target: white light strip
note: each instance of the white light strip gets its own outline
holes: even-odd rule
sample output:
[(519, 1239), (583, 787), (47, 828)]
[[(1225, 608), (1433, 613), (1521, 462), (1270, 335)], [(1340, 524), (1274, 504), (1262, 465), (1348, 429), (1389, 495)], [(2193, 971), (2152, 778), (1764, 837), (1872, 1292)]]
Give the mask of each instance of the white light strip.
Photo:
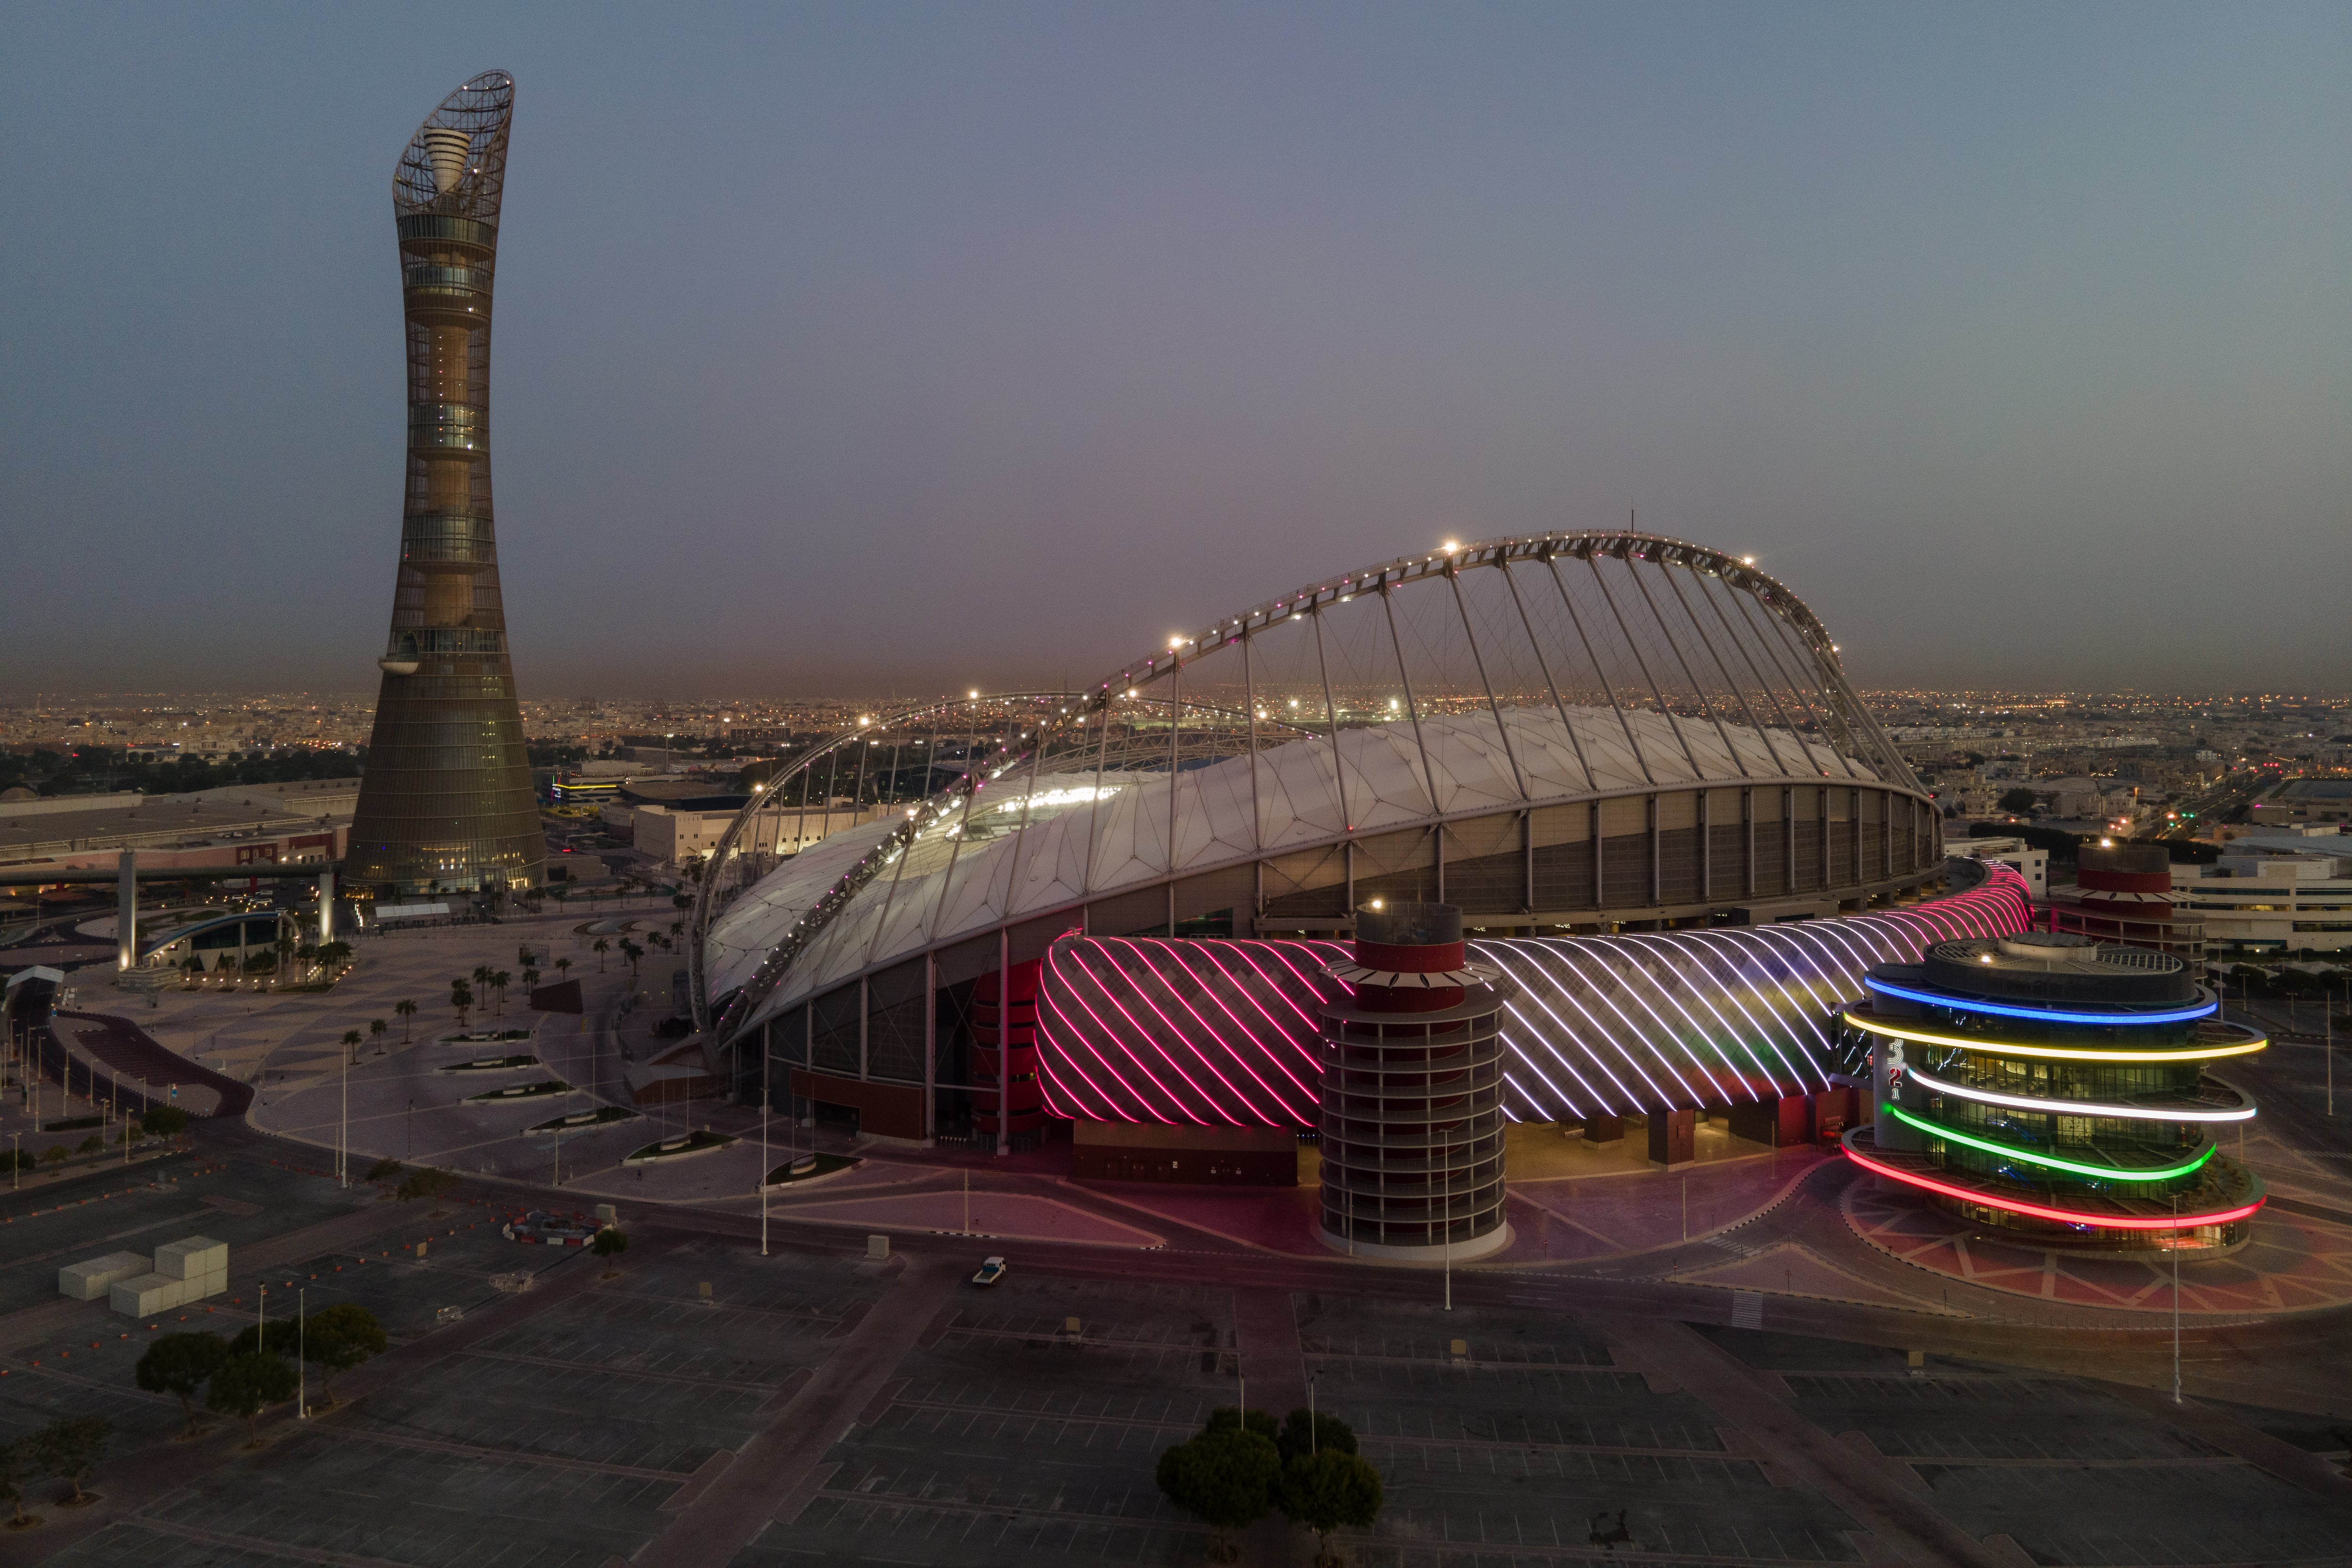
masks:
[(2165, 1110), (2075, 1100), (2040, 1099), (2002, 1094), (1934, 1078), (1911, 1068), (1906, 1076), (1932, 1091), (1950, 1094), (1968, 1100), (2021, 1110), (2063, 1115), (2101, 1117), (2167, 1121), (2233, 1121), (2252, 1120), (2257, 1112), (2252, 1104), (2234, 1110)]

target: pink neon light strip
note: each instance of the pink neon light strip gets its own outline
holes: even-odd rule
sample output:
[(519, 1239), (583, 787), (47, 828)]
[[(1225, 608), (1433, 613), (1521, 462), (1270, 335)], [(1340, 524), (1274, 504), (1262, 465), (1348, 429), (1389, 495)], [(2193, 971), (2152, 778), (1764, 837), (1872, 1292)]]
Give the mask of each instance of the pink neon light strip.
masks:
[(2105, 1216), (2042, 1206), (1966, 1188), (1900, 1170), (1859, 1154), (1848, 1145), (1843, 1151), (1848, 1159), (1877, 1174), (1951, 1197), (2033, 1217), (2105, 1229), (2178, 1230), (2226, 1223), (2249, 1216), (2263, 1206), (2265, 1198), (2235, 1208), (2200, 1215), (2151, 1218)]

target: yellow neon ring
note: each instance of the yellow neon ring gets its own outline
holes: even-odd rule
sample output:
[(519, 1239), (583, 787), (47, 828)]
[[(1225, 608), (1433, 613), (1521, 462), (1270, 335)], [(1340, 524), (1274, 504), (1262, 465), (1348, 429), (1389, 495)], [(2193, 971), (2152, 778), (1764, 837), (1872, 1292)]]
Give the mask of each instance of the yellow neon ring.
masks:
[(1927, 1045), (1993, 1054), (2081, 1060), (2156, 1062), (2208, 1059), (2247, 1054), (2267, 1047), (2268, 1037), (2221, 1046), (2195, 1047), (2169, 1051), (2132, 1051), (2074, 1048), (1959, 1037), (1899, 1028), (1858, 1017), (1849, 1011), (1842, 1015), (1844, 1022), (1864, 1032)]

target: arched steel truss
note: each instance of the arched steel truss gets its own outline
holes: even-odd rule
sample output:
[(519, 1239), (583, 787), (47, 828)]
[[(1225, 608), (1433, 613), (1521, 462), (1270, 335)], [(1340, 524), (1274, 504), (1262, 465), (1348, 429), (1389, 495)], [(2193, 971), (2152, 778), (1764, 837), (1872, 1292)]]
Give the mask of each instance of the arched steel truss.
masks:
[[(1728, 784), (1851, 782), (1924, 801), (1915, 776), (1852, 690), (1825, 627), (1783, 584), (1738, 558), (1675, 539), (1611, 530), (1483, 542), (1336, 576), (1179, 637), (1079, 693), (1023, 694), (926, 703), (847, 731), (799, 759), (730, 825), (712, 857), (695, 906), (694, 993), (698, 1022), (726, 1040), (755, 1014), (860, 893), (929, 837), (951, 867), (961, 843), (946, 847), (988, 788), (1001, 786), (1024, 836), (1054, 778), (1158, 777), (1167, 816), (1160, 863), (1113, 886), (1129, 890), (1274, 854), (1343, 844), (1375, 827), (1448, 824), (1564, 802)], [(881, 736), (928, 727), (933, 736), (964, 737), (959, 775), (891, 824), (867, 823), (802, 873), (824, 883), (787, 889), (791, 920), (741, 984), (713, 974), (709, 939), (726, 913), (763, 876), (793, 877), (760, 849), (782, 835), (758, 826), (789, 811), (855, 753), (861, 777)], [(1184, 847), (1184, 810), (1202, 811), (1204, 763), (1247, 755), (1246, 818), (1207, 857)], [(863, 949), (872, 968), (988, 928), (931, 925), (916, 946)], [(833, 953), (798, 989), (826, 988), (862, 973), (857, 954)], [(1262, 797), (1297, 784), (1306, 765), (1330, 798), (1276, 803)], [(1100, 895), (1089, 847), (1086, 878), (1065, 909)], [(1489, 770), (1481, 795), (1462, 786), (1465, 762)], [(1097, 789), (1087, 807), (1099, 819), (1108, 790)], [(1052, 909), (1024, 905), (1016, 918), (1035, 921)]]

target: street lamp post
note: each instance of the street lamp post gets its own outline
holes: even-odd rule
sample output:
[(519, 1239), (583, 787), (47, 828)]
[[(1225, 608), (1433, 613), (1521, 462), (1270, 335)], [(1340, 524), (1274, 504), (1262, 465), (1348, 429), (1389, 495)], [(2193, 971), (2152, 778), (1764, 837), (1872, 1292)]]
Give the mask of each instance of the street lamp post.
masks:
[(2180, 1238), (2178, 1227), (2179, 1194), (2177, 1189), (2172, 1194), (2173, 1217), (2177, 1223), (2172, 1233), (2173, 1272), (2172, 1291), (2173, 1342), (2173, 1398), (2177, 1406), (2182, 1404), (2179, 1279)]

